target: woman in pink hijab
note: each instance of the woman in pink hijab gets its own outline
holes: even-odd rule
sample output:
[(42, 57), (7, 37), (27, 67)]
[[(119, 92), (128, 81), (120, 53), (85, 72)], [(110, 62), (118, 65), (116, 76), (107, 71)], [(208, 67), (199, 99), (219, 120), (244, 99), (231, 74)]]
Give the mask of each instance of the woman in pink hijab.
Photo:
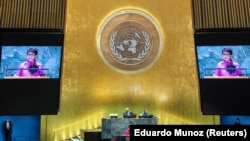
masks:
[(240, 67), (240, 65), (236, 62), (233, 61), (232, 58), (233, 53), (231, 49), (229, 48), (224, 48), (222, 51), (223, 61), (219, 62), (216, 67), (216, 69), (214, 75), (215, 76), (240, 76), (242, 73)]
[(43, 69), (42, 69), (43, 67), (41, 63), (39, 62), (37, 62), (36, 57), (38, 53), (37, 49), (33, 48), (29, 48), (27, 52), (27, 59), (26, 61), (21, 63), (19, 66), (19, 68), (16, 73), (16, 76), (40, 76), (44, 75)]

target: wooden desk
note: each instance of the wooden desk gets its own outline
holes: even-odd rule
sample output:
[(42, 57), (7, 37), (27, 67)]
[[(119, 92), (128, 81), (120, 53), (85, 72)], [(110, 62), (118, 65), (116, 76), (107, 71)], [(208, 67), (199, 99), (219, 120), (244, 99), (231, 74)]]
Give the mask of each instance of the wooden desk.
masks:
[(49, 79), (49, 76), (26, 76), (22, 77), (18, 76), (5, 76), (4, 79)]
[(249, 79), (249, 77), (247, 76), (204, 76), (205, 79)]

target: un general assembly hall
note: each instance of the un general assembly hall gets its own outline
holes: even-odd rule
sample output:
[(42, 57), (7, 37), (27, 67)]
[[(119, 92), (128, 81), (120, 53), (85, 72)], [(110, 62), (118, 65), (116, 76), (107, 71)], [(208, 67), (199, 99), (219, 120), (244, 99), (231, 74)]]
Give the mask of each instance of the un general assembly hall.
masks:
[[(191, 136), (201, 140), (214, 136), (232, 136), (241, 138), (246, 137), (250, 123), (250, 96), (249, 92), (250, 84), (250, 0), (244, 0), (115, 0), (0, 0), (0, 121), (2, 125), (0, 141), (140, 141), (145, 139), (158, 140), (178, 139), (178, 137)], [(236, 129), (234, 125), (243, 125)]]

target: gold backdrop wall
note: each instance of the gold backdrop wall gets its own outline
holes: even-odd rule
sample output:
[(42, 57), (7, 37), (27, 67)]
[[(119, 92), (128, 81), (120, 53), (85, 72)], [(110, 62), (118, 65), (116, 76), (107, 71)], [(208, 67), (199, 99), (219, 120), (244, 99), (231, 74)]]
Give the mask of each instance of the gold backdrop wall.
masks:
[[(80, 129), (96, 129), (101, 128), (101, 117), (110, 115), (108, 113), (118, 113), (120, 117), (126, 106), (138, 115), (145, 107), (149, 112), (159, 117), (159, 124), (214, 124), (218, 123), (218, 117), (202, 115), (199, 103), (199, 96), (198, 81), (196, 65), (193, 35), (192, 17), (191, 4), (190, 0), (163, 0), (115, 0), (68, 0), (67, 5), (67, 9), (63, 63), (61, 99), (60, 112), (56, 115), (42, 116), (41, 126), (41, 140), (53, 141), (57, 141), (78, 135), (80, 135)], [(141, 10), (153, 16), (160, 26), (163, 34), (163, 47), (160, 56), (153, 66), (143, 72), (135, 74), (125, 74), (114, 71), (107, 66), (100, 57), (97, 47), (97, 34), (99, 26), (107, 15), (118, 10), (129, 8)]]

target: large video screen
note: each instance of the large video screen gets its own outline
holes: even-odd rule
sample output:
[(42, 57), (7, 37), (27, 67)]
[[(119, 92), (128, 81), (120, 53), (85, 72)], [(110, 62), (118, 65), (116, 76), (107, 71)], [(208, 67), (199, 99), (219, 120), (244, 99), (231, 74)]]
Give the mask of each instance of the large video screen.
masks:
[(54, 115), (58, 113), (60, 105), (61, 75), (62, 69), (64, 34), (60, 31), (33, 31), (29, 30), (19, 31), (10, 31), (7, 29), (1, 31), (0, 38), (0, 54), (0, 108), (0, 115)]
[(44, 78), (51, 79), (59, 79), (60, 75), (61, 61), (61, 55), (62, 47), (60, 46), (2, 46), (1, 57), (1, 68), (2, 72), (0, 76), (0, 79), (18, 79), (22, 78), (29, 79), (33, 79), (35, 78), (40, 79)]
[(199, 86), (199, 94), (201, 110), (204, 115), (249, 115), (250, 99), (249, 91), (250, 81), (250, 31), (229, 31), (225, 32), (213, 31), (209, 32), (205, 31), (201, 31), (194, 34), (195, 42), (195, 54), (197, 67), (197, 71)]
[(249, 46), (245, 45), (215, 45), (213, 46), (197, 46), (197, 54), (199, 73), (199, 78), (203, 79), (204, 78), (211, 79), (215, 78), (216, 79), (226, 79), (230, 78), (235, 79), (248, 79), (249, 77), (250, 63), (250, 44)]

